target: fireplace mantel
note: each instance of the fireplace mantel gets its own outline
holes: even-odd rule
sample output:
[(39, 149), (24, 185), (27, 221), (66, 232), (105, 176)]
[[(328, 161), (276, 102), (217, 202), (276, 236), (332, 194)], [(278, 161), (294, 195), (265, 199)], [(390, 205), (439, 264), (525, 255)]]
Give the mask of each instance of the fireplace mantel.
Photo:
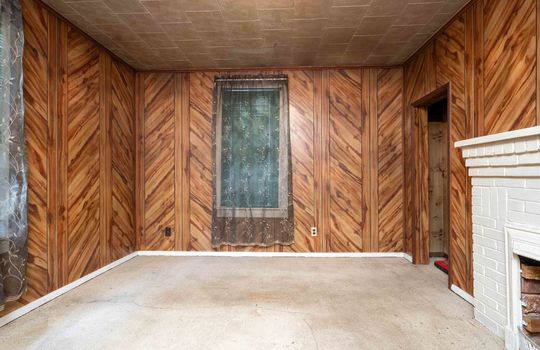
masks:
[(504, 338), (508, 349), (517, 349), (516, 330), (520, 317), (515, 313), (520, 310), (515, 298), (516, 279), (519, 287), (519, 277), (515, 276), (515, 268), (519, 269), (519, 264), (516, 260), (518, 255), (526, 256), (538, 260), (540, 253), (540, 188), (540, 126), (486, 136), (457, 142), (454, 147), (461, 148), (472, 184), (473, 261), (475, 318), (500, 337)]

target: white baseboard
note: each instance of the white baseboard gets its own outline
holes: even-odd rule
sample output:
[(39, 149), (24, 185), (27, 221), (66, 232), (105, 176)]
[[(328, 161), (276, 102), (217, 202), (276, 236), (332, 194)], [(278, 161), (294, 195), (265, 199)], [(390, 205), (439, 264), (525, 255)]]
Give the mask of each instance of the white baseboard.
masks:
[(107, 265), (91, 273), (80, 278), (75, 281), (45, 295), (23, 306), (0, 318), (0, 327), (1, 327), (9, 323), (35, 309), (49, 302), (71, 290), (110, 270), (124, 263), (137, 256), (139, 252), (134, 252)]
[(412, 263), (413, 261), (413, 260), (412, 256), (406, 253), (401, 253), (403, 254), (403, 258), (407, 260)]
[(452, 284), (450, 289), (459, 296), (466, 301), (472, 305), (474, 305), (474, 297), (469, 294), (460, 288), (453, 284)]
[(174, 256), (187, 257), (191, 256), (210, 257), (294, 257), (317, 258), (406, 258), (403, 253), (399, 252), (395, 253), (377, 253), (373, 252), (359, 253), (324, 253), (302, 252), (234, 252), (212, 251), (206, 251), (202, 252), (194, 251), (139, 251), (138, 256)]
[(137, 256), (174, 256), (187, 257), (191, 256), (230, 257), (295, 257), (318, 258), (403, 258), (411, 262), (412, 260), (409, 255), (401, 252), (393, 253), (306, 253), (281, 252), (225, 252), (211, 251), (207, 252), (185, 251), (138, 251), (130, 254), (107, 265), (69, 284), (43, 296), (30, 303), (23, 306), (0, 318), (0, 327), (5, 325), (77, 287), (106, 272), (128, 261)]

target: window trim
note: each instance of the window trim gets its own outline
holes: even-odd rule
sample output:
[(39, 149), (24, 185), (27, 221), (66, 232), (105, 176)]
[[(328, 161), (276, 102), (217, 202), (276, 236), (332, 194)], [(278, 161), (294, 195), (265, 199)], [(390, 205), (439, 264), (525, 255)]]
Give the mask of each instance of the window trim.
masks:
[[(287, 158), (287, 142), (286, 128), (283, 128), (281, 124), (285, 120), (284, 110), (286, 90), (281, 83), (276, 83), (275, 79), (262, 79), (255, 82), (248, 80), (239, 79), (238, 81), (230, 82), (226, 88), (219, 84), (216, 85), (217, 92), (217, 96), (215, 147), (215, 169), (216, 175), (215, 179), (216, 183), (215, 191), (216, 199), (216, 213), (218, 217), (238, 217), (243, 218), (247, 217), (262, 218), (288, 218), (288, 162), (281, 161)], [(222, 150), (222, 125), (223, 99), (223, 92), (238, 84), (237, 88), (248, 89), (256, 89), (265, 88), (278, 89), (279, 93), (279, 155), (278, 160), (279, 164), (278, 197), (278, 208), (261, 208), (225, 207), (221, 205), (221, 174), (222, 170), (221, 166)]]

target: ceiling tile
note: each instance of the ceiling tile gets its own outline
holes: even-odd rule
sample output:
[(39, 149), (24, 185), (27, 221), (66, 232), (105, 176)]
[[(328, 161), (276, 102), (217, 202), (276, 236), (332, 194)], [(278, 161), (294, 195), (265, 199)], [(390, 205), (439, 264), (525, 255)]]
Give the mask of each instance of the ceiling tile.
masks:
[(383, 65), (401, 63), (470, 0), (43, 0), (78, 27), (138, 69), (175, 69), (245, 67), (254, 66), (291, 66), (320, 65), (331, 66), (372, 64)]
[(155, 21), (159, 23), (184, 22), (188, 22), (188, 19), (183, 8), (179, 6), (176, 0), (155, 0), (147, 1), (141, 1), (141, 3), (147, 10), (152, 16)]

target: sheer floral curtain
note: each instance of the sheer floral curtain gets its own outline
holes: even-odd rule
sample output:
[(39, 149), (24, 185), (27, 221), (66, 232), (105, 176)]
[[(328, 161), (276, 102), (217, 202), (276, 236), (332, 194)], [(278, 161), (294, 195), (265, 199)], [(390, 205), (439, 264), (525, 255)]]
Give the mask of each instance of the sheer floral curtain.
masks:
[(0, 175), (0, 311), (5, 302), (18, 299), (25, 290), (26, 286), (27, 233), (27, 171), (24, 132), (22, 71), (23, 35), (22, 17), (19, 0), (0, 0)]
[(245, 246), (249, 245), (268, 246), (275, 244), (292, 244), (294, 239), (294, 223), (292, 187), (287, 76), (233, 76), (216, 78), (214, 85), (213, 116), (213, 150), (214, 155), (213, 170), (214, 179), (213, 200), (212, 242), (215, 247), (225, 244)]

